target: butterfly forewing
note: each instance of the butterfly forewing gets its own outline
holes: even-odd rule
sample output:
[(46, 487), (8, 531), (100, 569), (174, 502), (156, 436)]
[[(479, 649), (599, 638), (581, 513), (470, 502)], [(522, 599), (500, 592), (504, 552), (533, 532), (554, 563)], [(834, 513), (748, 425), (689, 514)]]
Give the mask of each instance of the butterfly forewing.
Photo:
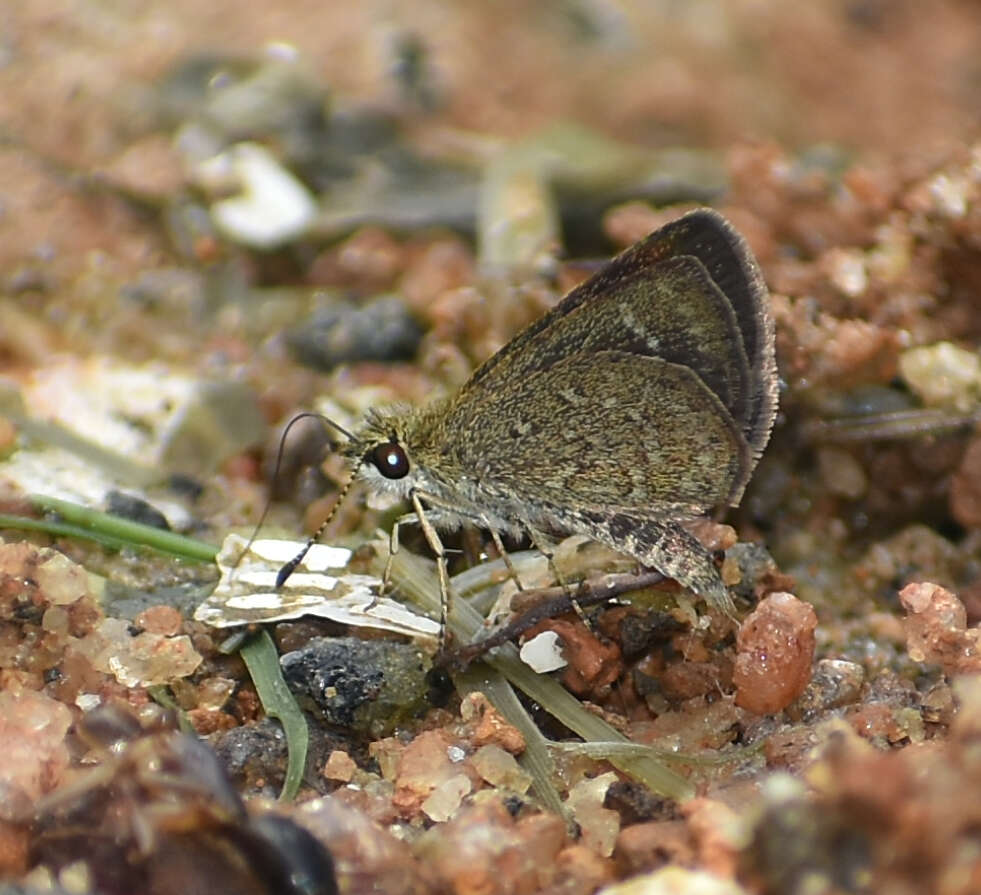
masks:
[(494, 392), (507, 385), (503, 378), (526, 377), (536, 374), (573, 353), (591, 351), (619, 351), (640, 356), (656, 357), (688, 367), (708, 386), (737, 421), (742, 421), (749, 412), (751, 376), (734, 312), (728, 302), (697, 259), (685, 256), (663, 260), (652, 268), (619, 278), (614, 285), (570, 311), (553, 319), (549, 327), (523, 339), (523, 351), (512, 356), (506, 368), (498, 367), (476, 377), (465, 387), (476, 400), (478, 391)]
[[(717, 399), (714, 403), (699, 392), (708, 413), (718, 414), (720, 403), (748, 444), (736, 452), (737, 461), (727, 488), (716, 488), (713, 493), (725, 492), (725, 502), (737, 503), (769, 434), (776, 405), (772, 323), (766, 309), (766, 292), (756, 265), (742, 240), (716, 211), (698, 210), (664, 227), (618, 256), (593, 277), (570, 292), (553, 310), (517, 336), (474, 373), (457, 398), (461, 403), (484, 401), (487, 396), (511, 389), (514, 382), (536, 376), (577, 352), (618, 351), (644, 357), (655, 357), (689, 368)], [(671, 407), (663, 400), (638, 422), (638, 428), (653, 424), (655, 412), (670, 418)], [(602, 418), (603, 410), (598, 404), (594, 409)]]

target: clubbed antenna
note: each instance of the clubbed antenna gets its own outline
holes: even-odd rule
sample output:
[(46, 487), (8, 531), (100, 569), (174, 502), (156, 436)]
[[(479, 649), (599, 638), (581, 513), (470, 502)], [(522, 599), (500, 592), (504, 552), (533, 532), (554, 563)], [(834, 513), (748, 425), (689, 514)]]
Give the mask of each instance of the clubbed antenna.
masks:
[(276, 588), (280, 588), (303, 560), (310, 548), (317, 543), (343, 501), (354, 482), (355, 476), (353, 472), (341, 490), (335, 503), (330, 512), (314, 533), (309, 538), (304, 546), (297, 555), (283, 565), (277, 575), (275, 584)]

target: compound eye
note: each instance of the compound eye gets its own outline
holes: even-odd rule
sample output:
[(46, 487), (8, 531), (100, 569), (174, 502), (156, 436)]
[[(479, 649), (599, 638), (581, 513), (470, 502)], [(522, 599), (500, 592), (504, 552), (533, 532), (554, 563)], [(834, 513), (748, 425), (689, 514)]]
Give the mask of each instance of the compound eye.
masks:
[(378, 445), (369, 452), (368, 459), (384, 477), (391, 479), (399, 479), (405, 477), (409, 471), (409, 461), (403, 448), (395, 442), (389, 442)]

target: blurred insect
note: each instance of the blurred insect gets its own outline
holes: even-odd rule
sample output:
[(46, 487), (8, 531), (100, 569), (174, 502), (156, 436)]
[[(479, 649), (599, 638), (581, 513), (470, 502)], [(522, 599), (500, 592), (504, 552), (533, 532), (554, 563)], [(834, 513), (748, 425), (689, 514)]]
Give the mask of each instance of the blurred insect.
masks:
[(98, 764), (44, 797), (35, 807), (31, 849), (33, 862), (57, 872), (69, 864), (84, 863), (96, 891), (110, 895), (141, 891), (178, 895), (199, 891), (235, 895), (338, 895), (331, 856), (318, 840), (287, 817), (270, 814), (251, 817), (211, 749), (199, 739), (172, 730), (165, 712), (148, 727), (122, 708), (110, 704), (87, 713), (76, 727), (81, 739), (99, 759)]

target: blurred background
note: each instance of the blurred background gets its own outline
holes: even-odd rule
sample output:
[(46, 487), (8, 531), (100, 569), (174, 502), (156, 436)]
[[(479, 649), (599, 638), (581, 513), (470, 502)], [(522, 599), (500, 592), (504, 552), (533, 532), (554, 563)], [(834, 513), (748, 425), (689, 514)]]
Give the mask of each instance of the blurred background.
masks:
[[(6, 4), (0, 15), (0, 196), (0, 265), (5, 271), (43, 251), (55, 269), (77, 270), (85, 251), (99, 248), (128, 269), (144, 265), (158, 247), (138, 219), (113, 227), (124, 208), (93, 208), (90, 198), (65, 189), (55, 166), (107, 177), (140, 193), (158, 196), (177, 184), (184, 170), (165, 140), (213, 92), (269, 59), (289, 57), (301, 71), (269, 110), (227, 110), (245, 135), (269, 139), (273, 116), (314, 119), (322, 101), (327, 118), (367, 106), (413, 127), (413, 138), (435, 140), (434, 128), (460, 129), (475, 141), (525, 138), (559, 122), (576, 123), (607, 137), (647, 146), (727, 149), (749, 142), (771, 141), (792, 153), (823, 151), (842, 163), (853, 156), (927, 159), (976, 133), (981, 105), (981, 16), (972, 0), (821, 0), (801, 6), (758, 0), (650, 0), (646, 2), (587, 0), (535, 3), (366, 2), (351, 4), (286, 0), (271, 7), (244, 3), (120, 3), (34, 1)], [(481, 151), (476, 145), (453, 146), (454, 155)]]

